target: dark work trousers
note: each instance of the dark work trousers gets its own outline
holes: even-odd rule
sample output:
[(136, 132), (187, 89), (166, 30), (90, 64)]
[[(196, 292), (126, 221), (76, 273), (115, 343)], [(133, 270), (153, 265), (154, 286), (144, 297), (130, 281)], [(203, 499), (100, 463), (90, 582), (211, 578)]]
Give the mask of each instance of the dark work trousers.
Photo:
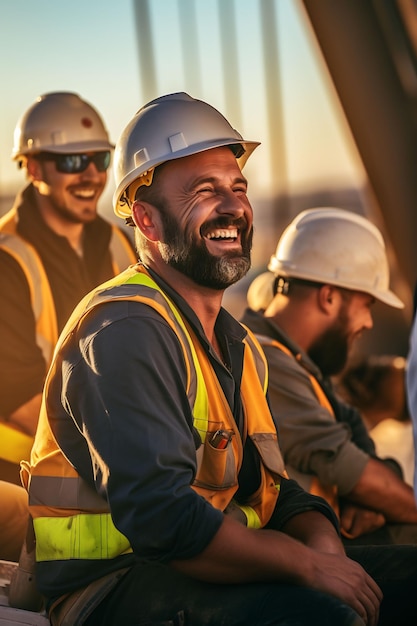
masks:
[[(352, 609), (334, 597), (320, 592), (297, 586), (275, 583), (266, 583), (219, 585), (198, 582), (183, 575), (164, 565), (138, 563), (123, 578), (116, 587), (85, 622), (86, 626), (270, 626), (365, 626), (363, 622)], [(379, 626), (417, 626), (417, 546), (356, 546), (347, 549), (348, 555), (362, 565), (380, 586), (384, 594), (380, 615)]]

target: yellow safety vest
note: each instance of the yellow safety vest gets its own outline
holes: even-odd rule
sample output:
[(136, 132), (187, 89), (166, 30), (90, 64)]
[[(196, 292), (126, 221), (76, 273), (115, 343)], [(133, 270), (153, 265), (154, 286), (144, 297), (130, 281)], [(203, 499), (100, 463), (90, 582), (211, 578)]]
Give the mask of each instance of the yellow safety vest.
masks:
[[(0, 248), (13, 257), (20, 266), (26, 278), (29, 288), (32, 308), (36, 324), (36, 342), (42, 352), (47, 369), (51, 362), (54, 347), (58, 338), (58, 332), (56, 314), (54, 302), (48, 279), (40, 257), (35, 248), (21, 237), (17, 232), (17, 220), (16, 209), (14, 208), (0, 219)], [(0, 458), (12, 463), (19, 464), (21, 460), (29, 457), (34, 438), (22, 432), (12, 425), (5, 422), (0, 419)], [(125, 238), (115, 226), (111, 224), (112, 232), (110, 243), (113, 270), (114, 276), (131, 264), (137, 261), (134, 253)]]
[[(308, 490), (311, 494), (321, 496), (328, 502), (338, 516), (339, 514), (338, 490), (336, 485), (323, 485), (315, 475), (303, 475), (308, 479), (309, 483)], [(331, 416), (335, 419), (334, 411), (329, 401), (317, 379), (305, 368), (305, 371), (309, 378), (314, 392), (318, 400), (319, 404), (329, 412)], [(296, 355), (286, 346), (282, 343), (267, 336), (255, 334), (261, 346), (271, 346), (277, 348), (286, 354), (293, 357), (300, 365), (302, 365)], [(289, 474), (291, 478), (291, 472), (289, 468)]]
[[(151, 306), (165, 319), (175, 333), (182, 348), (187, 369), (187, 392), (195, 424), (203, 443), (197, 451), (197, 472), (192, 488), (219, 509), (224, 510), (231, 504), (238, 487), (237, 477), (243, 458), (243, 443), (227, 401), (206, 353), (179, 311), (143, 268), (139, 266), (130, 268), (89, 295), (76, 310), (63, 332), (56, 348), (56, 354), (90, 311), (100, 303), (117, 300), (135, 300)], [(30, 509), (33, 518), (36, 538), (37, 561), (76, 559), (110, 559), (132, 550), (129, 541), (115, 528), (106, 502), (82, 479), (60, 451), (49, 423), (45, 401), (56, 364), (54, 360), (47, 378), (38, 429), (32, 452), (30, 465), (22, 464), (22, 479), (28, 485)], [(244, 359), (241, 388), (247, 432), (259, 452), (261, 464), (261, 485), (251, 501), (241, 508), (250, 527), (262, 527), (269, 521), (277, 501), (281, 476), (286, 476), (275, 427), (266, 401), (267, 375), (266, 359), (255, 338), (249, 333), (245, 341)], [(210, 444), (211, 435), (219, 428), (234, 434), (225, 449), (215, 449)], [(126, 294), (125, 286), (132, 283), (132, 290)]]

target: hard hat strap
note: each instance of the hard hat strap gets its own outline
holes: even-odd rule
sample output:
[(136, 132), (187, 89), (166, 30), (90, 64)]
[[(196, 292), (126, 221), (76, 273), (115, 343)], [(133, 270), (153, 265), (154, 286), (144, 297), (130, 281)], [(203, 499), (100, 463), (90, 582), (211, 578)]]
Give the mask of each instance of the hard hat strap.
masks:
[(121, 200), (128, 204), (131, 208), (136, 199), (136, 193), (140, 186), (149, 186), (152, 184), (153, 176), (155, 168), (151, 168), (145, 172), (138, 178), (131, 183), (126, 190)]

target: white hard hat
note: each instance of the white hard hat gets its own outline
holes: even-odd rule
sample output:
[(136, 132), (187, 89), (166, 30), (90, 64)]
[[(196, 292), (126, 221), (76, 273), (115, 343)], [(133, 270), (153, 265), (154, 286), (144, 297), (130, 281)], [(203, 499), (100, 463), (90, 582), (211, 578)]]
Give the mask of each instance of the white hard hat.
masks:
[(335, 208), (316, 208), (301, 212), (284, 231), (278, 243), (275, 254), (271, 257), (268, 269), (276, 276), (299, 278), (310, 281), (334, 285), (351, 290), (364, 292), (395, 308), (403, 308), (404, 304), (389, 288), (389, 266), (383, 237), (377, 227), (366, 218), (346, 210)]
[(150, 175), (155, 167), (165, 162), (198, 153), (212, 148), (224, 146), (240, 146), (235, 152), (238, 163), (242, 167), (259, 142), (247, 141), (234, 129), (220, 112), (205, 102), (192, 98), (188, 94), (180, 92), (163, 96), (151, 101), (139, 110), (124, 130), (116, 144), (114, 163), (116, 190), (113, 197), (114, 212), (121, 217), (130, 217), (133, 192), (127, 197), (128, 188), (135, 181), (135, 191), (142, 184), (150, 184), (151, 180)]
[(14, 136), (14, 144), (12, 155), (12, 160), (18, 160), (23, 156), (43, 152), (48, 152), (65, 154), (93, 151), (107, 151), (114, 147), (109, 141), (108, 133), (99, 114), (90, 104), (80, 98), (76, 93), (68, 92), (53, 92), (39, 96), (35, 102), (22, 116), (15, 127)]

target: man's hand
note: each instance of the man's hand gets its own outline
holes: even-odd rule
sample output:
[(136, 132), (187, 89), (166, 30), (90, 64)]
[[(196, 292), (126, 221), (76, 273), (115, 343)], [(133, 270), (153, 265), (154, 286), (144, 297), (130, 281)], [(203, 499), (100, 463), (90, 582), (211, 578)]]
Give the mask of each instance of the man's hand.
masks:
[(379, 618), (379, 607), (382, 600), (382, 592), (377, 584), (365, 571), (359, 564), (345, 556), (334, 554), (317, 553), (315, 564), (317, 568), (314, 577), (309, 586), (321, 591), (334, 595), (353, 608), (368, 626), (376, 626)]
[(370, 458), (367, 463), (362, 474), (352, 490), (347, 495), (349, 501), (380, 512), (384, 515), (388, 522), (411, 524), (417, 524), (417, 505), (412, 487), (404, 482), (390, 467), (378, 460)]
[(353, 539), (367, 533), (373, 532), (385, 525), (386, 521), (385, 516), (381, 513), (367, 509), (361, 507), (351, 503), (344, 503), (340, 515), (340, 526), (342, 535), (349, 539)]
[[(313, 549), (315, 555), (313, 559), (317, 571), (313, 572), (311, 581), (304, 584), (336, 596), (354, 609), (368, 625), (377, 624), (382, 593), (375, 581), (369, 576), (361, 566), (347, 557), (343, 545), (330, 522), (321, 515), (314, 511), (309, 511), (291, 518), (284, 528), (284, 532)], [(352, 505), (352, 511), (356, 508)]]

